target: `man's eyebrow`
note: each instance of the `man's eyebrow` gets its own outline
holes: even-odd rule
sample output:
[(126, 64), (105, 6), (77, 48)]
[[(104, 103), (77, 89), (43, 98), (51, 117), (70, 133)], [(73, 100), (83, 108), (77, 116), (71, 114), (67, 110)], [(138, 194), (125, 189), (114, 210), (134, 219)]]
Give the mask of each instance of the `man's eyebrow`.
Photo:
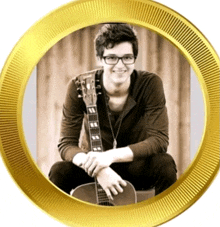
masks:
[(113, 54), (107, 54), (109, 55), (105, 55), (109, 57), (110, 56), (119, 57), (117, 55)]
[[(111, 54), (109, 54), (105, 56), (111, 57), (109, 56), (118, 57), (119, 57), (121, 56), (117, 56), (119, 55)], [(121, 57), (122, 57), (129, 56), (133, 56), (132, 52), (131, 54), (126, 54), (122, 56)]]

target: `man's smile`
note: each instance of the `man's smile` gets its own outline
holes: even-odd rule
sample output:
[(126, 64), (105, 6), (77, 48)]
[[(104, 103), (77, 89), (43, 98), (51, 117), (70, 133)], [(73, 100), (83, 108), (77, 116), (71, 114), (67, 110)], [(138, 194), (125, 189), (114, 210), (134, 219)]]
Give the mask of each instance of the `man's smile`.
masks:
[(114, 73), (121, 74), (126, 72), (126, 70), (113, 70)]

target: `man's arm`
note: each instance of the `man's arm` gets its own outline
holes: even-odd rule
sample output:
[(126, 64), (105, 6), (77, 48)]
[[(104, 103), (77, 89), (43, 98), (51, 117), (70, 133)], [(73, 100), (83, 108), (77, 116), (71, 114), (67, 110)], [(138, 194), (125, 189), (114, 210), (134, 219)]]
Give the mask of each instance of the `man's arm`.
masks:
[(146, 158), (153, 154), (161, 153), (166, 152), (169, 143), (168, 128), (168, 118), (166, 105), (166, 101), (164, 92), (163, 85), (161, 78), (154, 74), (152, 74), (149, 78), (144, 84), (145, 88), (143, 96), (143, 100), (140, 107), (144, 108), (144, 113), (142, 117), (140, 122), (139, 122), (134, 126), (135, 130), (131, 132), (130, 137), (130, 144), (129, 146), (132, 151), (134, 155), (134, 160)]
[[(82, 161), (83, 163), (82, 168), (92, 177), (96, 176), (101, 169), (109, 167), (112, 163), (126, 162), (130, 162), (133, 161), (133, 154), (132, 150), (128, 147), (113, 149), (103, 152), (90, 152), (86, 155), (80, 155), (73, 161), (78, 162)], [(80, 161), (77, 160), (81, 159), (80, 160)]]
[(78, 93), (74, 80), (71, 80), (69, 84), (68, 83), (67, 91), (65, 99), (63, 106), (63, 112), (61, 124), (60, 137), (58, 145), (58, 148), (62, 159), (66, 161), (72, 161), (74, 156), (79, 153), (85, 152), (80, 148), (78, 147), (79, 139), (82, 126), (82, 124), (84, 116), (84, 112), (85, 106), (82, 100), (78, 98)]

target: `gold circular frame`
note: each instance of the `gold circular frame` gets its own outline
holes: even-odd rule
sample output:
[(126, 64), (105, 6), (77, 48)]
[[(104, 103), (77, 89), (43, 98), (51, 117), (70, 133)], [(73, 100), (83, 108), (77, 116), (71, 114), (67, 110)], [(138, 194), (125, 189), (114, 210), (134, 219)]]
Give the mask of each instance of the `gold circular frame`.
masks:
[[(2, 156), (13, 178), (28, 197), (38, 206), (48, 214), (69, 226), (104, 226), (106, 222), (108, 227), (115, 226), (155, 226), (163, 223), (178, 215), (198, 200), (212, 182), (219, 169), (219, 65), (219, 58), (207, 40), (190, 22), (174, 11), (158, 3), (147, 0), (83, 0), (67, 4), (49, 14), (28, 30), (13, 49), (3, 69), (0, 84), (0, 145)], [(33, 69), (47, 51), (62, 38), (75, 31), (85, 27), (104, 22), (124, 22), (144, 27), (159, 34), (174, 44), (183, 54), (190, 63), (196, 73), (202, 89), (205, 103), (205, 119), (204, 132), (200, 146), (196, 156), (185, 172), (175, 184), (159, 195), (144, 202), (122, 207), (102, 207), (82, 202), (67, 195), (50, 183), (39, 170), (32, 158), (25, 141), (22, 123), (22, 103), (26, 85)]]

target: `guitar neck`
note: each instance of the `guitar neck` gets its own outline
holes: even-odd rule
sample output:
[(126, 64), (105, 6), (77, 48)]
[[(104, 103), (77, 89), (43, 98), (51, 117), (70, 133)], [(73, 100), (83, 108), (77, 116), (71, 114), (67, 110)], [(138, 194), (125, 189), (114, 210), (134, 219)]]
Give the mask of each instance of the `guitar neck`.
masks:
[(105, 192), (101, 186), (98, 182), (96, 178), (95, 177), (96, 192), (97, 205), (98, 204), (100, 205), (111, 206), (111, 204), (110, 200), (107, 196)]
[[(97, 107), (98, 106), (95, 105), (87, 107), (87, 112), (89, 127), (89, 132), (91, 148), (91, 151), (98, 152), (103, 152), (103, 148), (101, 138), (99, 123), (97, 108)], [(97, 204), (106, 205), (110, 204), (110, 201), (105, 192), (101, 186), (98, 182), (96, 178), (95, 179), (96, 186)]]
[(91, 146), (91, 150), (97, 152), (102, 152), (103, 150), (103, 148), (101, 138), (99, 123), (98, 117), (97, 106), (95, 105), (93, 106), (87, 107), (87, 112), (89, 127), (90, 142)]

